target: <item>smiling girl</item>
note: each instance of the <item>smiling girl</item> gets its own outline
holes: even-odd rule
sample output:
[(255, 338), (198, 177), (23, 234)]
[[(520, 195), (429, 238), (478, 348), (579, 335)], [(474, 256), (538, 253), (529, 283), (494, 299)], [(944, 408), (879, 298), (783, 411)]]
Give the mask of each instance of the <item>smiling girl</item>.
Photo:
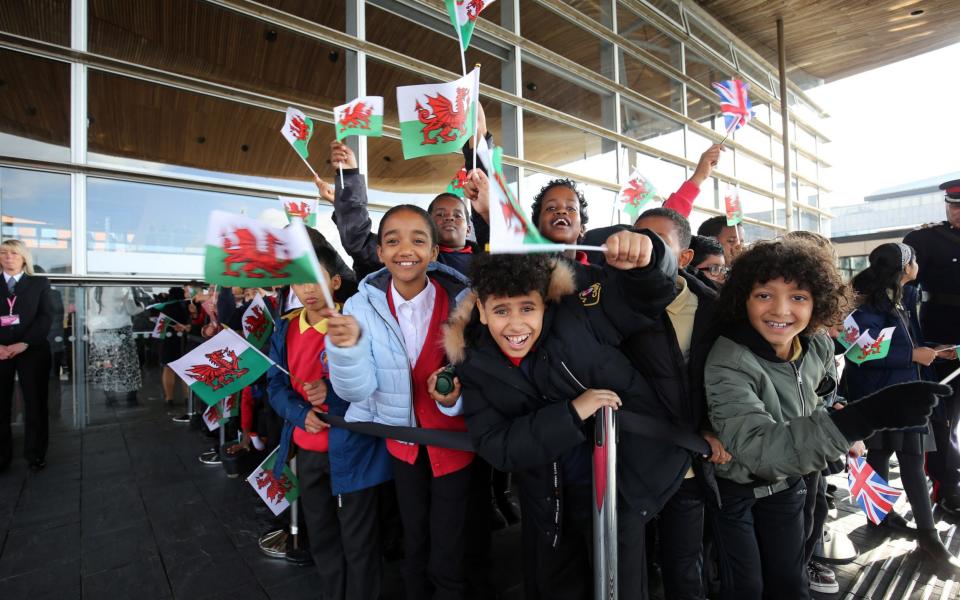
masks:
[(805, 536), (803, 510), (806, 491), (802, 476), (821, 469), (875, 430), (924, 423), (938, 396), (950, 388), (927, 382), (914, 382), (888, 387), (831, 414), (821, 407), (819, 398), (836, 386), (832, 341), (819, 331), (825, 326), (841, 321), (848, 306), (846, 289), (829, 253), (805, 240), (776, 240), (757, 244), (738, 258), (718, 299), (720, 334), (706, 361), (705, 374), (709, 417), (719, 438), (734, 459), (716, 468), (722, 504), (713, 521), (720, 558), (721, 598), (753, 599), (766, 598), (809, 598), (804, 545)]

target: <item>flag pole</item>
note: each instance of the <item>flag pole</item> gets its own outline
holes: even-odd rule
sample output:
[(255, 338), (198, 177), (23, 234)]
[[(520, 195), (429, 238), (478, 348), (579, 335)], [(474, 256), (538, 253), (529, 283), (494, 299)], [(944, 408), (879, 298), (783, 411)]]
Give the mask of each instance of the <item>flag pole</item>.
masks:
[[(475, 104), (476, 104), (474, 111), (474, 123), (473, 146), (473, 153), (472, 170), (476, 170), (477, 166), (477, 159), (478, 149), (477, 145), (478, 141), (478, 120), (480, 107), (479, 100), (479, 73), (477, 76), (477, 88), (478, 92)], [(482, 66), (478, 63), (474, 66), (478, 69)]]
[(952, 373), (942, 380), (941, 379), (940, 384), (948, 384), (954, 379), (960, 376), (960, 368), (958, 368), (952, 372)]
[[(303, 156), (301, 156), (301, 158), (304, 163), (310, 171), (314, 176), (314, 177), (319, 179), (319, 176), (315, 170)], [(298, 155), (299, 157), (299, 152)]]

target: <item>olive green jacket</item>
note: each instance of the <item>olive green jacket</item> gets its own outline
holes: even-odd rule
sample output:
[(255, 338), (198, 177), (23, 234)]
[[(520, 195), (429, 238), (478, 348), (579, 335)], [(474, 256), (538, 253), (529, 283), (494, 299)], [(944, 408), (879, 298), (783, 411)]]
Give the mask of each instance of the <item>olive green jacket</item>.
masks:
[(814, 335), (805, 341), (805, 351), (796, 362), (767, 360), (727, 337), (720, 336), (706, 359), (705, 382), (709, 418), (718, 436), (734, 459), (725, 465), (717, 465), (717, 476), (744, 484), (771, 484), (789, 477), (800, 476), (823, 469), (827, 463), (846, 453), (851, 444), (833, 424), (816, 393), (818, 386), (829, 375), (835, 379), (832, 341), (824, 335)]

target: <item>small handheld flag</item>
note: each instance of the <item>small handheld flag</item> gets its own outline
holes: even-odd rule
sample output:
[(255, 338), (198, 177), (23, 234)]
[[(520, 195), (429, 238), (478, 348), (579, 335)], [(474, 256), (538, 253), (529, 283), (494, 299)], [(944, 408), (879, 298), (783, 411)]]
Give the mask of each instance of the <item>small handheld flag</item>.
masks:
[(463, 54), (469, 45), (476, 22), (481, 12), (496, 0), (445, 0), (447, 9), (453, 25), (457, 32), (461, 51)]
[(451, 180), (446, 189), (446, 193), (455, 195), (461, 198), (465, 197), (465, 185), (467, 181), (467, 171), (465, 167), (461, 167), (454, 177)]
[(339, 142), (351, 135), (358, 135), (379, 137), (383, 135), (383, 122), (384, 108), (383, 97), (377, 96), (358, 97), (349, 103), (334, 107), (334, 115), (336, 131), (336, 138)]
[(306, 165), (314, 176), (318, 177), (316, 172), (307, 160), (309, 156), (308, 146), (314, 130), (314, 123), (301, 111), (293, 107), (288, 107), (286, 112), (285, 121), (281, 131), (283, 136)]
[(643, 209), (645, 205), (655, 198), (656, 194), (656, 190), (652, 183), (643, 176), (637, 168), (630, 176), (630, 178), (627, 182), (621, 189), (618, 195), (618, 200), (621, 204), (621, 209), (635, 221)]
[(258, 293), (243, 314), (241, 320), (244, 336), (249, 343), (258, 348), (263, 348), (269, 339), (274, 329), (274, 322), (268, 307), (262, 296)]
[(168, 330), (174, 325), (178, 323), (164, 314), (161, 313), (158, 317), (154, 328), (150, 334), (152, 338), (163, 339), (172, 335)]
[(277, 448), (256, 468), (247, 479), (248, 482), (275, 515), (279, 515), (299, 497), (298, 480), (288, 465), (283, 465), (283, 474), (278, 478), (273, 474), (274, 466), (279, 448)]
[(727, 189), (724, 199), (727, 226), (733, 227), (743, 222), (743, 215), (741, 203), (739, 197), (739, 190), (735, 186)]
[(733, 79), (713, 83), (712, 86), (719, 95), (727, 136), (738, 129), (746, 125), (755, 115), (748, 95), (749, 85), (741, 80)]
[(476, 128), (475, 116), (479, 91), (479, 69), (475, 69), (454, 82), (397, 87), (397, 97), (403, 152), (405, 159), (460, 151), (466, 140), (472, 136)]
[(848, 457), (848, 483), (851, 501), (858, 504), (872, 523), (879, 525), (891, 510), (902, 492), (888, 485), (888, 482), (877, 474), (863, 457)]
[(239, 392), (256, 381), (272, 364), (268, 358), (233, 331), (225, 329), (176, 361), (167, 364), (208, 406), (215, 404), (227, 396)]
[(215, 431), (220, 427), (221, 415), (221, 403), (216, 403), (209, 406), (203, 413), (202, 418), (209, 431)]
[(289, 198), (281, 197), (280, 199), (283, 205), (284, 211), (291, 223), (294, 218), (300, 218), (306, 226), (315, 228), (317, 223), (317, 219), (318, 201), (315, 199), (311, 200), (307, 200), (299, 198)]
[(889, 327), (881, 330), (875, 340), (869, 331), (864, 331), (852, 346), (846, 352), (845, 357), (855, 364), (859, 365), (866, 361), (883, 359), (888, 355), (892, 336), (896, 328), (894, 327)]
[(843, 329), (837, 339), (840, 344), (846, 349), (849, 350), (857, 341), (860, 337), (861, 333), (860, 328), (853, 315), (852, 313), (846, 317), (843, 323)]

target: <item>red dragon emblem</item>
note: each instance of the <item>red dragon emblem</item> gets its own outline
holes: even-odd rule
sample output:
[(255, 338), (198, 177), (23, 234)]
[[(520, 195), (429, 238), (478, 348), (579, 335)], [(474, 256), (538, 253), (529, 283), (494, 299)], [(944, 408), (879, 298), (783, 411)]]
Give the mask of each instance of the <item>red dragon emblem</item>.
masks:
[(470, 21), (476, 21), (480, 13), (485, 6), (486, 2), (483, 0), (457, 0), (458, 7), (466, 6), (466, 12)]
[(251, 314), (247, 315), (244, 322), (244, 327), (247, 331), (248, 335), (258, 339), (263, 336), (266, 331), (267, 325), (267, 319), (262, 307), (258, 305), (252, 307)]
[(450, 187), (454, 190), (465, 190), (465, 185), (468, 179), (467, 176), (467, 172), (465, 168), (461, 168), (457, 173), (455, 177), (451, 180)]
[(309, 133), (309, 129), (304, 119), (299, 116), (294, 116), (290, 122), (290, 131), (297, 140), (306, 140)]
[(214, 424), (219, 422), (221, 418), (221, 414), (219, 409), (219, 405), (215, 404), (207, 409), (208, 410), (204, 413), (204, 417), (208, 423), (212, 426)]
[(727, 213), (731, 215), (735, 215), (741, 212), (740, 201), (738, 197), (734, 196), (727, 196), (725, 200)]
[(285, 498), (287, 493), (293, 489), (293, 484), (288, 478), (286, 474), (282, 475), (279, 482), (274, 476), (271, 470), (264, 470), (256, 478), (257, 487), (260, 489), (266, 488), (266, 497), (270, 502), (275, 504), (281, 501)]
[[(436, 97), (427, 96), (427, 103), (430, 109), (424, 108), (418, 100), (415, 105), (420, 122), (426, 125), (422, 128), (423, 140), (420, 145), (429, 145), (436, 144), (440, 141), (449, 142), (455, 141), (466, 132), (466, 105), (469, 94), (468, 88), (457, 88), (455, 103), (438, 93)], [(436, 137), (430, 137), (435, 132), (437, 133)]]
[[(228, 234), (223, 236), (223, 249), (226, 254), (223, 275), (227, 276), (255, 278), (262, 278), (267, 275), (277, 278), (281, 278), (290, 276), (284, 270), (292, 261), (288, 258), (281, 259), (277, 257), (278, 250), (284, 250), (284, 243), (268, 232), (266, 238), (266, 250), (261, 250), (257, 236), (250, 230), (246, 228), (238, 228), (233, 231), (233, 236)], [(233, 267), (238, 264), (244, 265), (240, 269), (242, 273)]]
[(845, 343), (851, 344), (855, 343), (860, 336), (860, 332), (858, 328), (851, 326), (846, 328), (845, 329), (843, 334)]
[(625, 204), (628, 205), (639, 206), (641, 202), (649, 192), (645, 181), (633, 179), (628, 182), (626, 187), (621, 191), (621, 195)]
[[(520, 234), (526, 235), (527, 229), (526, 224), (510, 200), (509, 196), (507, 196), (500, 202), (503, 217), (507, 225), (508, 230)], [(494, 170), (493, 177), (502, 190), (507, 190), (506, 184), (502, 179), (499, 173)]]
[(859, 357), (860, 360), (864, 360), (870, 356), (881, 353), (881, 346), (884, 340), (884, 336), (880, 335), (875, 341), (870, 344), (860, 347), (861, 353)]
[(289, 217), (298, 217), (306, 222), (307, 218), (311, 213), (310, 206), (306, 201), (286, 203), (285, 209)]
[(250, 371), (246, 368), (240, 368), (238, 355), (231, 349), (223, 348), (204, 355), (211, 364), (200, 364), (189, 367), (185, 372), (196, 380), (208, 386), (215, 391), (230, 384)]
[(364, 102), (359, 102), (352, 106), (348, 106), (341, 115), (338, 121), (341, 133), (348, 129), (370, 129), (370, 117), (373, 113), (373, 106), (368, 107)]

